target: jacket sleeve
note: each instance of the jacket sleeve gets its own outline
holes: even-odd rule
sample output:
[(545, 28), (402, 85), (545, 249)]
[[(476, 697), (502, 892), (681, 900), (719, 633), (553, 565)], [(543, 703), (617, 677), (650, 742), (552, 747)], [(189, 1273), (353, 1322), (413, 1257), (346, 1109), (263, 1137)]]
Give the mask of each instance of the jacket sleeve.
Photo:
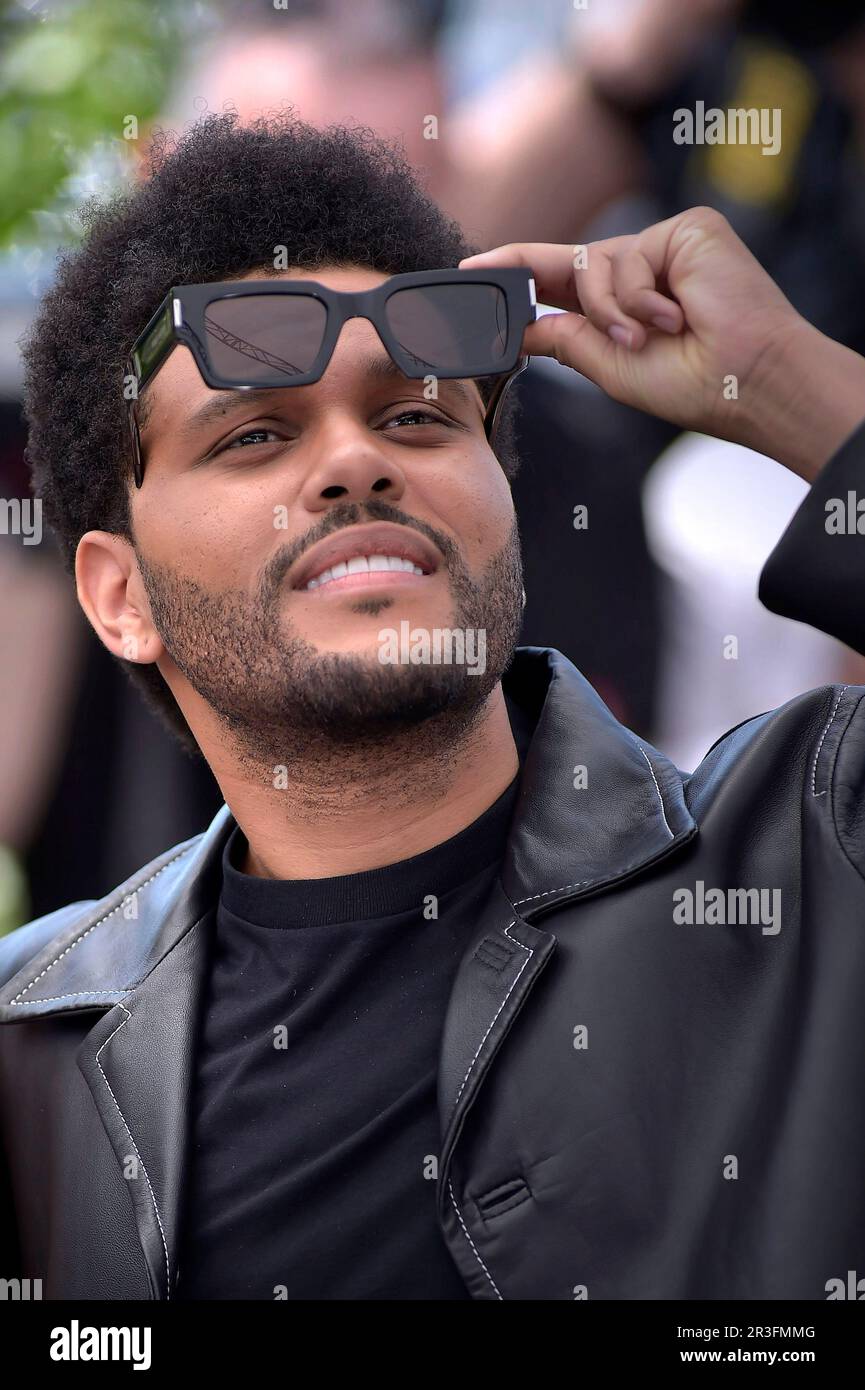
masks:
[(804, 622), (835, 637), (865, 656), (865, 419), (822, 469), (761, 571), (758, 593), (762, 604), (779, 615)]

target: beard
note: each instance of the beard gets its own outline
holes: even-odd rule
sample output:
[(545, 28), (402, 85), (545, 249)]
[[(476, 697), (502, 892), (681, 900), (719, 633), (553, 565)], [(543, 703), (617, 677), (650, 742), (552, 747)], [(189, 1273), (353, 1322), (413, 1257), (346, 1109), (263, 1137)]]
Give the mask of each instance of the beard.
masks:
[[(317, 764), (321, 772), (330, 767), (335, 777), (349, 775), (346, 762), (362, 760), (370, 770), (386, 746), (389, 756), (403, 748), (412, 761), (435, 760), (467, 739), (513, 655), (522, 621), (522, 566), (516, 518), (507, 539), (478, 579), (473, 578), (451, 538), (383, 501), (369, 498), (363, 505), (337, 504), (311, 534), (283, 548), (267, 564), (255, 595), (239, 589), (211, 591), (173, 570), (152, 564), (136, 553), (155, 628), (171, 658), (229, 735), (239, 759), (268, 770), (268, 781), (275, 765)], [(378, 520), (395, 522), (421, 532), (440, 549), (454, 601), (454, 615), (441, 626), (486, 633), (486, 664), (482, 674), (471, 674), (468, 664), (383, 664), (377, 656), (322, 651), (294, 632), (282, 609), (285, 575), (299, 555), (324, 536), (354, 524)], [(350, 604), (352, 611), (374, 615), (391, 609), (395, 600), (376, 596)]]

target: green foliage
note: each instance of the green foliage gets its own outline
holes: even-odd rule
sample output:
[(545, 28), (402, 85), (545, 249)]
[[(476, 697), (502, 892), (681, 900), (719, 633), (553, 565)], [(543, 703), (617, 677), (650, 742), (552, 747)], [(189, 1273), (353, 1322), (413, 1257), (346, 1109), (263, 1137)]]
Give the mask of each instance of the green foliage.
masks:
[(182, 52), (180, 5), (164, 0), (157, 6), (142, 0), (82, 0), (38, 6), (27, 0), (0, 0), (0, 246), (32, 238), (39, 230), (33, 214), (62, 206), (62, 187), (89, 151), (106, 141), (124, 142), (158, 115), (164, 104)]
[(30, 906), (24, 869), (17, 855), (7, 846), (0, 842), (0, 937), (26, 922), (30, 912)]

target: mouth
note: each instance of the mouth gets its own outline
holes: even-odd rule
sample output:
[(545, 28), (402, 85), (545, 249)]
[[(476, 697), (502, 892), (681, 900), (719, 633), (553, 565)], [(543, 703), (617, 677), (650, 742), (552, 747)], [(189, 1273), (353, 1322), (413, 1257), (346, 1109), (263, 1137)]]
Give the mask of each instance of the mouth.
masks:
[(377, 523), (367, 526), (351, 526), (313, 547), (297, 562), (294, 573), (290, 573), (291, 586), (295, 591), (320, 594), (371, 588), (379, 589), (422, 584), (438, 570), (441, 559), (439, 551), (425, 537), (406, 528), (392, 523)]

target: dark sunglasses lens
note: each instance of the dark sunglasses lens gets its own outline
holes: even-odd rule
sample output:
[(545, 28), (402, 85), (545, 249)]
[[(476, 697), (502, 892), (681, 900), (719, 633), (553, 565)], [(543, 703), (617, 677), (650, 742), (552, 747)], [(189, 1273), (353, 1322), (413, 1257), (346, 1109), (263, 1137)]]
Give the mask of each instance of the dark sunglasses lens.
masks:
[(216, 374), (237, 383), (287, 384), (296, 376), (309, 372), (320, 350), (325, 331), (326, 307), (321, 301), (310, 296), (298, 295), (245, 295), (212, 301), (205, 310), (206, 352), (210, 365)]
[(413, 358), (417, 367), (431, 372), (464, 372), (467, 376), (496, 372), (504, 358), (508, 337), (507, 303), (503, 291), (496, 286), (476, 283), (434, 285), (397, 291), (388, 298), (385, 311), (387, 324), (403, 351)]

